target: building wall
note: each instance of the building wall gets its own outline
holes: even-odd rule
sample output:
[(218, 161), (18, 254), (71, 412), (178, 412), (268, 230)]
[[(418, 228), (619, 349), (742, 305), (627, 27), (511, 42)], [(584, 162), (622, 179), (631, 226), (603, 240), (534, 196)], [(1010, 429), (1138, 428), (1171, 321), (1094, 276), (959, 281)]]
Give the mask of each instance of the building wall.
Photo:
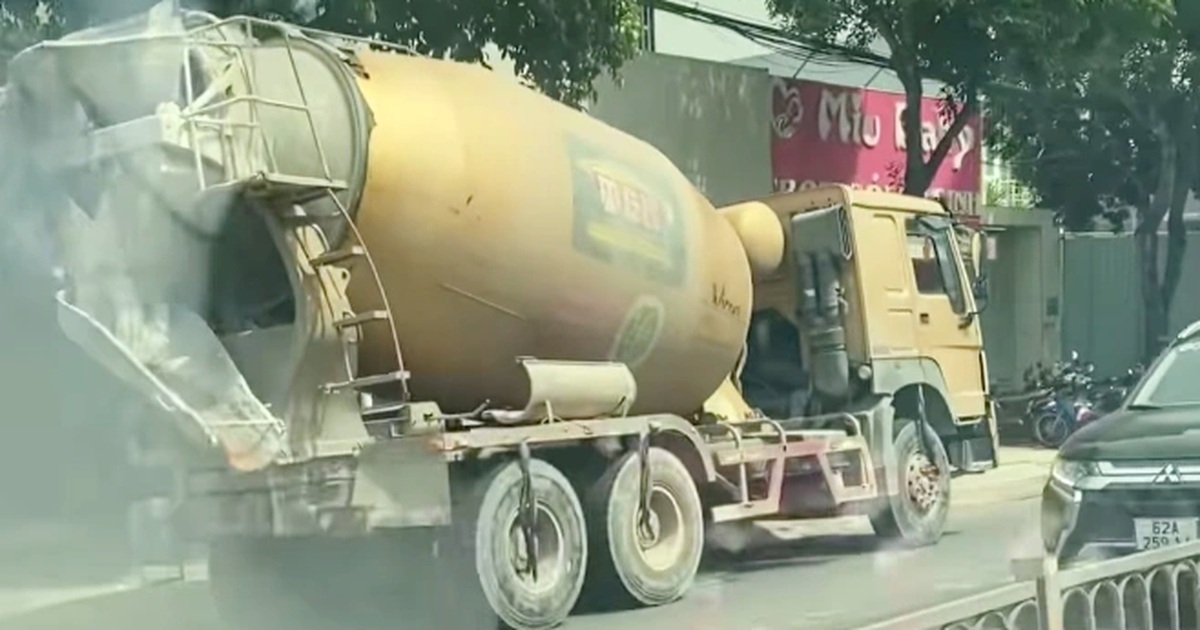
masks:
[[(1098, 372), (1104, 375), (1118, 374), (1140, 359), (1143, 351), (1142, 322), (1143, 312), (1136, 244), (1131, 236), (1101, 233), (1068, 235), (1063, 241), (1064, 259), (1063, 271), (1065, 328), (1063, 350), (1065, 356), (1075, 349), (1085, 358), (1096, 363)], [(1200, 292), (1194, 291), (1191, 284), (1200, 274), (1200, 232), (1188, 234), (1180, 286), (1177, 290), (1169, 314), (1169, 333), (1173, 335), (1192, 322), (1200, 319)], [(1159, 251), (1165, 250), (1165, 236), (1164, 241)]]
[(1040, 362), (1052, 362), (1061, 355), (1062, 326), (1061, 250), (1052, 214), (1044, 211), (989, 208), (982, 212), (983, 223), (989, 230), (989, 238), (994, 239), (995, 257), (986, 261), (984, 268), (989, 277), (991, 299), (981, 318), (984, 330), (990, 380), (1001, 390), (1019, 389), (1024, 370)]
[(770, 194), (772, 189), (770, 138), (770, 78), (767, 71), (660, 54), (645, 54), (633, 60), (622, 69), (620, 85), (607, 77), (596, 84), (598, 98), (588, 108), (590, 114), (655, 146), (676, 164), (715, 205), (722, 205), (745, 199)]

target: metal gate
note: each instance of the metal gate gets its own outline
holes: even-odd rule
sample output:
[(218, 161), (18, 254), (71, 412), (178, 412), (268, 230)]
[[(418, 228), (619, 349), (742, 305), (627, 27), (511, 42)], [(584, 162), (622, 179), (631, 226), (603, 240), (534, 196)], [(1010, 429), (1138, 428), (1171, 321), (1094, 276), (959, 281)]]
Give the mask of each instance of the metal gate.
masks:
[(1135, 242), (1131, 235), (1093, 234), (1068, 234), (1063, 238), (1062, 351), (1067, 357), (1073, 349), (1087, 360), (1094, 362), (1099, 376), (1118, 375), (1140, 359), (1142, 349), (1142, 304)]
[[(1085, 358), (1094, 362), (1098, 373), (1103, 376), (1120, 373), (1142, 358), (1142, 301), (1136, 244), (1130, 234), (1102, 234), (1068, 234), (1062, 239), (1063, 263), (1062, 348), (1065, 356), (1075, 349)], [(1200, 318), (1200, 293), (1194, 286), (1200, 275), (1200, 233), (1190, 232), (1187, 237), (1181, 282), (1175, 294), (1169, 314), (1168, 333), (1173, 334)], [(1161, 236), (1160, 255), (1165, 256), (1165, 236)]]

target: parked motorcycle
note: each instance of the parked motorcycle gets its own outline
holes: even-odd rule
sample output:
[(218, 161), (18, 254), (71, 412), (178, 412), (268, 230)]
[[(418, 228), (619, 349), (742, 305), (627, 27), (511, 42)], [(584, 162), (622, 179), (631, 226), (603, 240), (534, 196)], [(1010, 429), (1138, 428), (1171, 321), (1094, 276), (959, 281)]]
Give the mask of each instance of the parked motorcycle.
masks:
[(1138, 364), (1128, 370), (1123, 374), (1095, 383), (1094, 390), (1089, 396), (1101, 416), (1114, 411), (1122, 405), (1130, 390), (1140, 381), (1145, 369), (1144, 365)]
[(1133, 386), (1139, 381), (1145, 368), (1139, 364), (1132, 368), (1128, 369), (1125, 374), (1097, 381), (1093, 380), (1084, 386), (1083, 401), (1077, 403), (1076, 414), (1076, 419), (1074, 431), (1118, 409), (1124, 402)]
[(1093, 385), (1091, 376), (1094, 371), (1094, 365), (1081, 361), (1077, 352), (1072, 352), (1071, 359), (1034, 372), (1027, 380), (1039, 393), (1030, 400), (1027, 406), (1025, 417), (1035, 440), (1044, 446), (1056, 448), (1062, 444), (1068, 436), (1081, 426), (1099, 417), (1088, 394)]
[(1102, 380), (1093, 379), (1094, 365), (1081, 361), (1077, 352), (1072, 352), (1071, 360), (1048, 367), (1040, 366), (1026, 372), (1026, 386), (1037, 393), (1028, 403), (1024, 417), (1035, 440), (1044, 446), (1057, 448), (1075, 431), (1120, 407), (1131, 388), (1138, 382), (1144, 369), (1139, 364), (1120, 376)]

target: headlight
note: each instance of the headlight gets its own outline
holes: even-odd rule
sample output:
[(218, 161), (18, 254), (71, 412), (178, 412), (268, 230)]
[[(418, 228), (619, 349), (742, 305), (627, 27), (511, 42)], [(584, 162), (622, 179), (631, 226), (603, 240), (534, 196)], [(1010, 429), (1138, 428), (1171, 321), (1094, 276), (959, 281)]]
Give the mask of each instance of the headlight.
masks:
[(1069, 488), (1073, 488), (1081, 480), (1090, 475), (1094, 474), (1095, 468), (1093, 462), (1087, 462), (1067, 460), (1059, 458), (1053, 462), (1050, 474), (1051, 480), (1064, 487)]
[(1053, 462), (1050, 473), (1050, 482), (1044, 490), (1040, 511), (1042, 536), (1046, 552), (1057, 554), (1073, 526), (1078, 507), (1075, 502), (1079, 491), (1075, 489), (1082, 480), (1097, 473), (1097, 468), (1094, 462), (1066, 460), (1059, 458)]

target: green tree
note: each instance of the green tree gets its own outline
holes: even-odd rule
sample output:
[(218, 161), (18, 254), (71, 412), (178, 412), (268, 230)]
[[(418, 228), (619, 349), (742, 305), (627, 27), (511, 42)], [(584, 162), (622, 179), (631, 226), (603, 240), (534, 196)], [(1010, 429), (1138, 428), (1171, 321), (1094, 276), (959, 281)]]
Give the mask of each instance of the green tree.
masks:
[[(1044, 205), (1059, 209), (1068, 228), (1086, 228), (1097, 215), (1119, 220), (1128, 208), (1136, 211), (1135, 237), (1138, 251), (1144, 313), (1143, 348), (1148, 356), (1156, 354), (1166, 340), (1169, 308), (1180, 282), (1186, 241), (1183, 211), (1189, 192), (1197, 186), (1198, 116), (1194, 80), (1198, 69), (1193, 47), (1171, 5), (1155, 0), (1127, 3), (1117, 10), (1098, 4), (1088, 11), (1086, 32), (1075, 49), (1036, 75), (1013, 74), (1013, 86), (991, 89), (993, 134), (990, 141), (1017, 166), (1018, 175), (1034, 187)], [(1159, 232), (1166, 223), (1165, 249)]]
[(905, 193), (924, 194), (959, 132), (982, 109), (981, 92), (1006, 66), (1035, 67), (1060, 44), (1076, 37), (1082, 0), (767, 0), (768, 9), (788, 30), (799, 35), (864, 49), (881, 39), (890, 50), (890, 65), (905, 89), (906, 107), (902, 120), (905, 137), (912, 139), (921, 138), (920, 106), (924, 80), (937, 79), (948, 87), (945, 95), (948, 106), (943, 108), (945, 131), (929, 153), (917, 140), (906, 142)]
[[(405, 45), (422, 54), (471, 62), (484, 62), (485, 46), (491, 44), (514, 63), (517, 72), (550, 96), (575, 105), (593, 96), (592, 82), (604, 72), (613, 73), (637, 51), (641, 30), (642, 1), (638, 0), (185, 0), (181, 4), (220, 15), (247, 14), (290, 21), (308, 26)], [(16, 45), (148, 9), (156, 0), (0, 0), (0, 35), (0, 55), (12, 54), (6, 32)], [(36, 17), (40, 5), (49, 8), (50, 22), (41, 24)]]

